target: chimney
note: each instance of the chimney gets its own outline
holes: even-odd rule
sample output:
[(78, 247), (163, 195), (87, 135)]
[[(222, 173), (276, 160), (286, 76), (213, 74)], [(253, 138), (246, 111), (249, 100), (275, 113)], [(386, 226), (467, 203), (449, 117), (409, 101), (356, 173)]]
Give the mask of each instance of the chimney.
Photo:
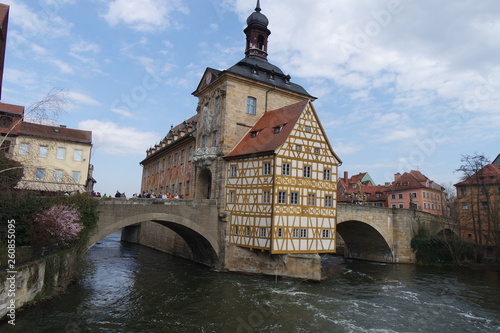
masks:
[(398, 181), (397, 180), (401, 175), (399, 172), (395, 174), (394, 175), (394, 181)]
[(344, 171), (344, 183), (347, 183), (348, 179), (348, 171)]

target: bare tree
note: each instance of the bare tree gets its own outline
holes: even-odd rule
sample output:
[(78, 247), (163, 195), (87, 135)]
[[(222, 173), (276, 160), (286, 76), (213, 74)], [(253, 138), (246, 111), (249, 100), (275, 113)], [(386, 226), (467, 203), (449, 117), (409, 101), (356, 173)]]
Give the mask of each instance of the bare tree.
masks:
[(0, 146), (3, 146), (5, 141), (16, 127), (25, 120), (36, 123), (43, 124), (47, 124), (55, 121), (60, 114), (64, 112), (64, 108), (68, 103), (67, 96), (67, 90), (63, 89), (58, 89), (52, 88), (45, 96), (44, 98), (37, 102), (31, 104), (25, 111), (23, 117), (11, 124), (6, 134), (2, 136)]
[(466, 226), (472, 231), (473, 239), (477, 246), (477, 258), (480, 263), (483, 260), (489, 247), (493, 247), (497, 263), (500, 258), (499, 243), (499, 238), (498, 203), (498, 180), (492, 180), (485, 172), (485, 168), (489, 163), (489, 159), (482, 154), (475, 153), (474, 155), (463, 155), (461, 161), (463, 163), (456, 171), (462, 172), (462, 183), (458, 183), (459, 197), (460, 201), (463, 205), (460, 216), (462, 227)]
[[(24, 116), (10, 124), (8, 131), (0, 137), (0, 147), (10, 147), (10, 145), (5, 145), (6, 141), (14, 130), (18, 126), (25, 120), (40, 124), (46, 124), (54, 122), (60, 114), (64, 112), (64, 108), (68, 103), (67, 96), (67, 90), (63, 89), (58, 89), (52, 88), (41, 100), (30, 105), (24, 112)], [(11, 176), (5, 179), (13, 179), (14, 175), (20, 174), (15, 170), (22, 170), (23, 166), (11, 160), (7, 154), (6, 155), (2, 148), (2, 162), (0, 165), (0, 174), (8, 172)]]

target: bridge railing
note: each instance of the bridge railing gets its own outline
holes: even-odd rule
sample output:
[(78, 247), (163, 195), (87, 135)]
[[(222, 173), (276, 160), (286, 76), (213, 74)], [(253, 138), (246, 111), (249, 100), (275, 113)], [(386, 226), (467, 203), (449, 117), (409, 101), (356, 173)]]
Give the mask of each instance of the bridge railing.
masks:
[(94, 198), (102, 205), (165, 205), (188, 206), (198, 206), (202, 205), (206, 206), (211, 205), (217, 205), (217, 200), (204, 199), (202, 200), (178, 199), (139, 198)]

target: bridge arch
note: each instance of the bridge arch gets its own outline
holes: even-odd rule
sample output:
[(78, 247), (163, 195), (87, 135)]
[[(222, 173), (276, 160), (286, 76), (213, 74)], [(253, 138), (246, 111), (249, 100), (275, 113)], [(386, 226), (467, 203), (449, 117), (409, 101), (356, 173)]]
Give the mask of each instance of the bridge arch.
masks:
[(214, 267), (219, 264), (219, 245), (217, 240), (212, 236), (206, 233), (203, 229), (201, 225), (184, 217), (167, 213), (143, 213), (112, 221), (111, 223), (101, 224), (90, 238), (88, 244), (88, 248), (92, 247), (97, 242), (110, 234), (126, 227), (138, 225), (144, 222), (154, 222), (162, 225), (172, 230), (185, 240), (187, 244), (190, 248), (193, 254), (192, 260)]
[(345, 257), (350, 258), (382, 262), (394, 262), (394, 257), (393, 252), (387, 240), (376, 228), (369, 224), (358, 220), (347, 220), (337, 224), (337, 231), (344, 241), (346, 247), (344, 253)]

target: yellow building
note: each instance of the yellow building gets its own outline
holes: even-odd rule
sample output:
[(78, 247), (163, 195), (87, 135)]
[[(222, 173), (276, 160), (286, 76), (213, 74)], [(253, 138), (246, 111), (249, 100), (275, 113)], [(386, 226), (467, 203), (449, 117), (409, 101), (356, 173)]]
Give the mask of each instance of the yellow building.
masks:
[(23, 122), (16, 138), (14, 147), (11, 151), (13, 159), (21, 163), (24, 168), (24, 175), (21, 181), (17, 184), (16, 188), (21, 189), (52, 192), (83, 192), (90, 191), (95, 181), (92, 179), (90, 162), (92, 142), (92, 132), (68, 128), (64, 126), (57, 127)]
[(294, 104), (265, 113), (234, 149), (225, 157), (228, 162), (226, 191), (227, 195), (227, 210), (231, 216), (230, 244), (257, 249), (268, 250), (272, 253), (322, 253), (335, 251), (336, 184), (337, 180), (337, 167), (340, 161), (332, 149), (310, 100), (305, 100)]

